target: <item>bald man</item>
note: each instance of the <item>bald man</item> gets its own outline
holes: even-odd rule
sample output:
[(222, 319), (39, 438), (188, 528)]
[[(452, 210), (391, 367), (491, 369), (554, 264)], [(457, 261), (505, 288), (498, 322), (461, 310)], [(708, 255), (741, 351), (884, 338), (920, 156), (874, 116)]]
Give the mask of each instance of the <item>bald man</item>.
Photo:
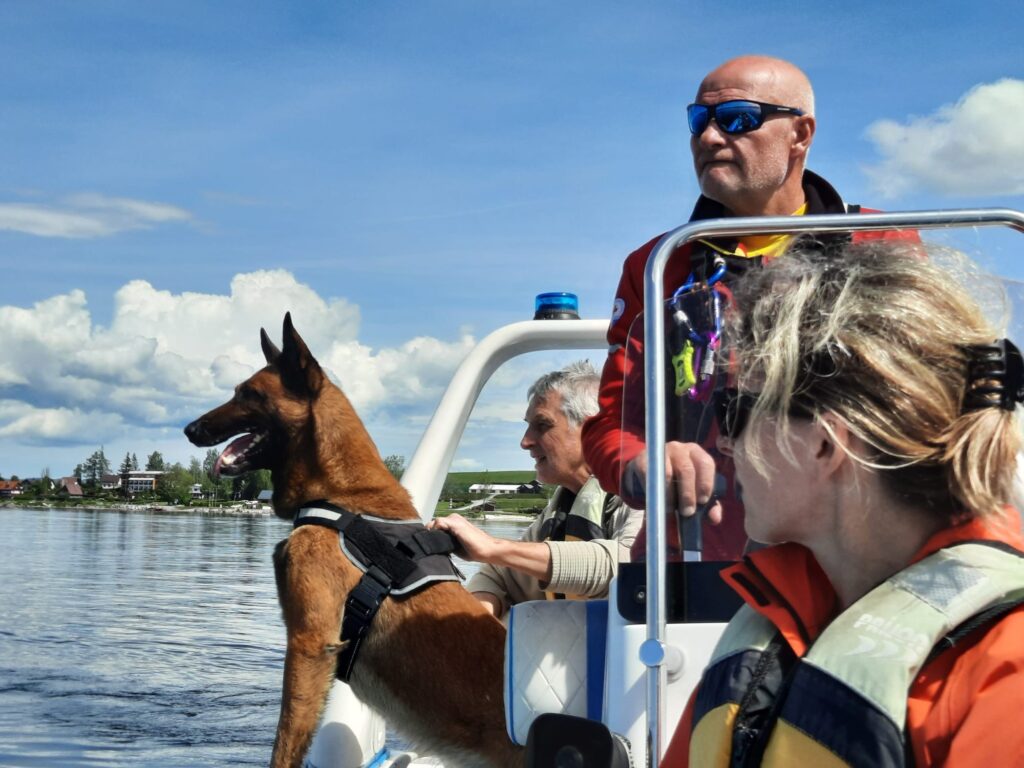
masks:
[[(694, 167), (701, 191), (690, 221), (733, 216), (792, 215), (855, 212), (860, 206), (847, 206), (831, 184), (804, 167), (816, 128), (813, 91), (807, 76), (791, 63), (771, 57), (745, 56), (724, 63), (705, 77), (687, 111)], [(585, 458), (605, 490), (619, 495), (634, 507), (642, 507), (647, 470), (642, 417), (631, 417), (630, 412), (642, 408), (642, 327), (630, 330), (643, 308), (643, 274), (648, 259), (661, 234), (627, 257), (616, 296), (608, 337), (610, 351), (602, 376), (599, 413), (583, 425)], [(668, 404), (670, 432), (666, 450), (667, 507), (688, 517), (711, 500), (707, 521), (722, 524), (703, 527), (704, 560), (739, 559), (746, 545), (742, 509), (729, 477), (714, 447), (715, 431), (706, 427), (710, 420), (695, 418), (695, 409), (678, 400)], [(665, 295), (670, 295), (690, 277), (705, 279), (716, 256), (725, 260), (728, 278), (782, 252), (790, 238), (782, 236), (702, 241), (682, 246), (670, 258), (665, 273)], [(856, 240), (873, 237), (917, 239), (914, 233), (858, 233)], [(716, 474), (725, 479), (725, 487), (716, 489)], [(626, 388), (631, 406), (622, 407)], [(670, 546), (678, 536), (670, 532)]]

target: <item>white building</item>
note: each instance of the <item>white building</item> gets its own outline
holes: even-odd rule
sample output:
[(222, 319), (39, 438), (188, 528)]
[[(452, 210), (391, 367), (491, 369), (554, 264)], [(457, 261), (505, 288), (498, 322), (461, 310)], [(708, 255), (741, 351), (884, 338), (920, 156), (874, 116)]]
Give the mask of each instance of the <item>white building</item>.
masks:
[(530, 483), (516, 484), (480, 483), (473, 484), (469, 486), (469, 493), (505, 495), (520, 493), (538, 493), (542, 491), (542, 487), (536, 480)]
[(155, 491), (156, 486), (159, 478), (164, 472), (160, 471), (140, 470), (127, 472), (127, 474), (122, 476), (126, 490), (130, 494)]

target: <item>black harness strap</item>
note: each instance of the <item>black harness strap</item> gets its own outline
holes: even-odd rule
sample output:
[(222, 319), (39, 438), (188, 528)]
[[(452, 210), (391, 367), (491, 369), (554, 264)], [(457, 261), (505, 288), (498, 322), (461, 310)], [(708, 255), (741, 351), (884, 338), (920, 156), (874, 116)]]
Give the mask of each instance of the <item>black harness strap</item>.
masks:
[[(452, 573), (459, 575), (449, 557), (455, 548), (455, 542), (449, 534), (439, 531), (428, 531), (419, 523), (382, 521), (372, 522), (355, 513), (324, 501), (318, 501), (303, 506), (296, 515), (294, 527), (313, 525), (332, 528), (341, 534), (344, 542), (343, 551), (357, 566), (364, 570), (363, 576), (347, 597), (342, 618), (341, 637), (342, 648), (338, 655), (336, 677), (346, 682), (350, 679), (359, 648), (372, 627), (373, 621), (384, 600), (397, 588), (402, 587), (404, 591), (414, 590), (429, 583), (429, 579), (415, 579), (423, 574), (419, 563), (427, 558), (444, 557)], [(404, 535), (399, 537), (382, 532), (387, 525), (402, 526)]]
[(363, 640), (368, 633), (378, 610), (391, 590), (391, 578), (375, 566), (371, 566), (348, 596), (344, 609), (341, 630), (342, 647), (337, 658), (336, 675), (338, 679), (347, 682), (350, 678), (357, 654)]
[(399, 549), (415, 559), (435, 555), (450, 555), (454, 550), (454, 544), (452, 536), (446, 532), (434, 530), (421, 530), (413, 534), (410, 541), (402, 541), (396, 545)]

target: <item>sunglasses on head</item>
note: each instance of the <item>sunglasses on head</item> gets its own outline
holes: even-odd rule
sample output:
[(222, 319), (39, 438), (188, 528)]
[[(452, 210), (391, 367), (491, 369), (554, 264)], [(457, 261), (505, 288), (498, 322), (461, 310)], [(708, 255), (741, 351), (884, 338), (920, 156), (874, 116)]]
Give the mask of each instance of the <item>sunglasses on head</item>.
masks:
[(724, 133), (731, 135), (741, 134), (757, 130), (763, 125), (766, 118), (773, 114), (788, 114), (799, 116), (805, 115), (803, 109), (747, 100), (731, 100), (715, 104), (690, 104), (687, 108), (687, 115), (690, 132), (695, 136), (700, 136), (708, 126), (709, 122), (713, 119)]
[[(738, 439), (747, 425), (754, 405), (758, 399), (759, 393), (741, 392), (734, 388), (723, 388), (713, 393), (712, 402), (719, 429), (720, 435), (734, 441)], [(789, 410), (790, 417), (799, 418), (810, 418), (811, 412), (808, 408), (794, 403)]]

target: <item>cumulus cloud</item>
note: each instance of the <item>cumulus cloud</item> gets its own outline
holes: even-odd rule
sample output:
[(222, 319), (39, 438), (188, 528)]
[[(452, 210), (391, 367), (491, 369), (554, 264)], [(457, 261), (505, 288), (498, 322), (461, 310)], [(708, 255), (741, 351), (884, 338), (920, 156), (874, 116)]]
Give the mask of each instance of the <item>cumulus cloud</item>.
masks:
[(283, 315), (290, 310), (296, 326), (325, 369), (341, 385), (364, 418), (379, 413), (385, 421), (412, 407), (430, 411), (459, 362), (475, 343), (468, 331), (453, 342), (418, 336), (393, 349), (374, 349), (359, 341), (360, 309), (343, 298), (324, 298), (283, 269), (236, 274), (227, 294), (170, 293), (138, 279), (125, 284), (115, 294), (113, 318), (108, 328), (94, 323), (83, 291), (75, 290), (43, 300), (30, 307), (0, 306), (0, 338), (4, 338), (4, 355), (0, 362), (0, 438), (28, 445), (75, 442), (91, 445), (131, 433), (177, 428), (230, 396), (232, 388), (264, 364), (257, 331), (262, 325), (279, 346)]
[(169, 204), (86, 193), (72, 196), (56, 204), (0, 203), (0, 230), (10, 230), (42, 237), (79, 238), (94, 238), (110, 236), (127, 230), (148, 229), (161, 224), (188, 221), (193, 217), (189, 212)]
[(932, 115), (912, 118), (904, 123), (888, 120), (877, 121), (868, 127), (867, 135), (883, 158), (880, 163), (866, 169), (879, 193), (887, 197), (895, 197), (914, 189), (922, 189), (950, 196), (1024, 195), (1024, 132), (1020, 127), (1024, 122), (1024, 80), (1006, 78), (990, 84), (977, 85), (955, 104), (943, 106)]
[(120, 415), (102, 411), (86, 411), (76, 408), (37, 408), (19, 401), (0, 401), (0, 438), (8, 439), (27, 445), (47, 445), (55, 443), (79, 442), (77, 435), (88, 434), (90, 442), (102, 442), (118, 435), (125, 425)]

